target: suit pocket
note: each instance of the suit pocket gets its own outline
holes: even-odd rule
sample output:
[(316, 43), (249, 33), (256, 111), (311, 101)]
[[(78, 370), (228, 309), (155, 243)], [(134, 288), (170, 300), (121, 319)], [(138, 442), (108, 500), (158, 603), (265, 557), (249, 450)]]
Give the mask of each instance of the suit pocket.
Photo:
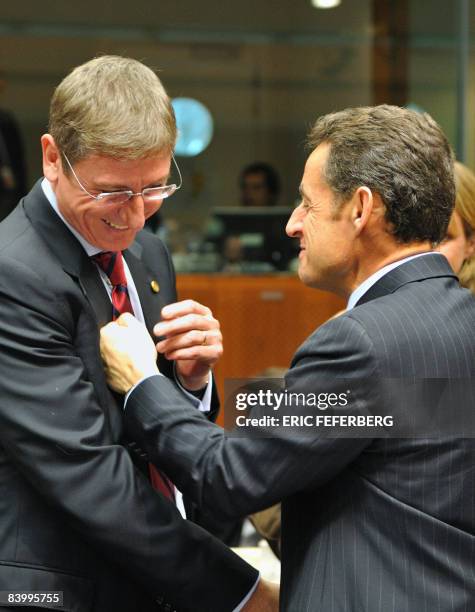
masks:
[(77, 576), (46, 568), (33, 567), (15, 563), (0, 562), (0, 591), (34, 591), (40, 593), (51, 591), (56, 592), (61, 591), (63, 595), (63, 604), (59, 605), (35, 603), (35, 607), (49, 610), (59, 610), (65, 612), (92, 612), (94, 586), (92, 580), (84, 577)]

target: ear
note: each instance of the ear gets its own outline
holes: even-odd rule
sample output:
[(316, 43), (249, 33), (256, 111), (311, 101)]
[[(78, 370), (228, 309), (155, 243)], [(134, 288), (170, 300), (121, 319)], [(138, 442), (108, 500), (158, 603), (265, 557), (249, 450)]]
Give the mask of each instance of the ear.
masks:
[(356, 235), (360, 234), (367, 225), (374, 208), (374, 197), (371, 190), (368, 187), (362, 186), (357, 188), (352, 197), (351, 220), (354, 226)]
[(53, 137), (49, 134), (44, 134), (41, 138), (43, 172), (45, 177), (55, 186), (57, 182), (59, 173), (61, 168), (61, 159), (60, 154)]

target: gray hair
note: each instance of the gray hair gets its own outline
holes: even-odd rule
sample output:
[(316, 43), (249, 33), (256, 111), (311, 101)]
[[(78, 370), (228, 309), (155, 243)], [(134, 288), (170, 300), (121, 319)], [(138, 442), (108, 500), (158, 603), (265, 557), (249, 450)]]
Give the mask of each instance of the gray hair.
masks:
[(308, 137), (308, 144), (313, 149), (323, 142), (331, 144), (323, 177), (336, 195), (336, 205), (347, 200), (359, 186), (365, 186), (379, 194), (386, 208), (386, 219), (391, 226), (393, 235), (402, 243), (428, 240), (435, 245), (444, 238), (455, 200), (455, 189), (453, 171), (453, 153), (446, 137), (437, 123), (426, 113), (422, 114), (395, 106), (382, 105), (373, 107), (350, 108), (323, 116), (317, 120)]
[(66, 154), (72, 164), (94, 153), (124, 159), (138, 159), (163, 152), (172, 152), (176, 141), (176, 125), (172, 106), (160, 79), (152, 70), (137, 60), (116, 56), (101, 56), (76, 67), (56, 88), (50, 104), (49, 130), (61, 152)]

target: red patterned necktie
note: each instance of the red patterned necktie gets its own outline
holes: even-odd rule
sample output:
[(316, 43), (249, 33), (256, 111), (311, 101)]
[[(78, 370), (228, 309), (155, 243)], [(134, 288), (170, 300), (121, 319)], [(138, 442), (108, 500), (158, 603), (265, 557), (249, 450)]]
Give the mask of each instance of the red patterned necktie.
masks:
[[(103, 252), (96, 255), (92, 258), (108, 277), (112, 286), (112, 320), (116, 320), (121, 314), (128, 312), (134, 314), (128, 291), (122, 253), (118, 252)], [(154, 489), (160, 492), (166, 497), (172, 500), (175, 498), (174, 487), (171, 481), (149, 462), (149, 473), (151, 482)]]
[(111, 282), (112, 288), (112, 293), (111, 297), (112, 303), (112, 320), (116, 320), (123, 313), (129, 313), (134, 314), (129, 295), (123, 261), (122, 253), (120, 252), (103, 252), (94, 256), (93, 259), (97, 264), (105, 273)]

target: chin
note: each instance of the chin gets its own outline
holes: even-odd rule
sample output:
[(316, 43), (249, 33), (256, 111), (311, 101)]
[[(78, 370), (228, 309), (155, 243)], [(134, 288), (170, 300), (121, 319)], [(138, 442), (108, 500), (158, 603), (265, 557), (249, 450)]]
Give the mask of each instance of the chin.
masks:
[(303, 269), (299, 267), (298, 272), (298, 274), (299, 278), (304, 285), (311, 287), (315, 287), (316, 285), (315, 284), (317, 281), (314, 277)]
[(102, 240), (97, 246), (105, 251), (122, 251), (126, 249), (131, 246), (135, 239), (136, 233), (131, 234), (127, 232), (127, 235), (120, 236), (116, 236), (107, 240)]

